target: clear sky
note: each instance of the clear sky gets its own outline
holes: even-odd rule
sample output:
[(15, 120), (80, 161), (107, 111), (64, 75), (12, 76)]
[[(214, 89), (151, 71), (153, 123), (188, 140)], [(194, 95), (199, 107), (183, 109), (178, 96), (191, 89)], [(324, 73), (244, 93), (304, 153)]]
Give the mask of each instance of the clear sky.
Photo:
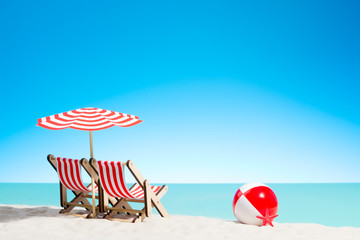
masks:
[(94, 150), (96, 159), (109, 160), (122, 160), (133, 159), (145, 176), (155, 182), (360, 182), (360, 5), (357, 1), (173, 1), (18, 1), (0, 1), (0, 75), (1, 83), (0, 182), (58, 182), (55, 172), (46, 161), (47, 154), (76, 158), (89, 157), (88, 133), (72, 129), (53, 131), (34, 126), (38, 118), (83, 107), (98, 107), (139, 116), (145, 122), (130, 128), (112, 128), (94, 133)]

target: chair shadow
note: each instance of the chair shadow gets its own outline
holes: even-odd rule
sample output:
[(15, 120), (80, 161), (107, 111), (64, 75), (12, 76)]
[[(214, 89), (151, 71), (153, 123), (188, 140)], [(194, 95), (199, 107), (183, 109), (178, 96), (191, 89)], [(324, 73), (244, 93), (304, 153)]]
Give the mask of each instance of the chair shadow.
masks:
[(19, 206), (13, 205), (15, 206), (7, 205), (0, 205), (0, 223), (4, 223), (37, 217), (45, 217), (43, 218), (55, 217), (64, 216), (63, 214), (59, 214), (60, 208), (44, 206)]

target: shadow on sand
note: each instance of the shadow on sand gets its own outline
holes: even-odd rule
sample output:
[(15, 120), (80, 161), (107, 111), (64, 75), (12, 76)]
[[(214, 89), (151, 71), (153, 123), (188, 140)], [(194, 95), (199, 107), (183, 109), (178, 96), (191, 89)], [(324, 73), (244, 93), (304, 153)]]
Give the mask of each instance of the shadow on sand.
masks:
[[(48, 217), (46, 218), (53, 217), (65, 216), (67, 215), (59, 214), (60, 209), (62, 208), (43, 206), (45, 207), (37, 206), (18, 206), (0, 205), (0, 223), (4, 223), (14, 221), (30, 218), (37, 217)], [(78, 211), (79, 214), (82, 211)]]

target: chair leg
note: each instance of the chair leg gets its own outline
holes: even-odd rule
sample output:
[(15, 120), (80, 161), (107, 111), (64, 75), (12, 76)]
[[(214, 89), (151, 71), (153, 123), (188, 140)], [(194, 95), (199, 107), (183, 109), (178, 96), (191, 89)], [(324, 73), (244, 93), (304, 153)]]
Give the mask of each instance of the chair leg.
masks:
[(164, 207), (160, 201), (160, 200), (165, 193), (166, 193), (168, 189), (166, 185), (163, 185), (161, 189), (159, 190), (157, 194), (152, 194), (152, 207), (155, 207), (159, 213), (162, 217), (169, 217), (169, 215)]
[(60, 182), (59, 184), (60, 186), (60, 203), (61, 207), (65, 208), (66, 207), (67, 197), (67, 190), (65, 186)]
[(145, 207), (145, 211), (146, 217), (150, 217), (151, 215), (152, 207), (151, 200), (154, 194), (153, 195), (152, 191), (150, 187), (150, 184), (148, 180), (145, 180), (144, 183), (144, 187)]
[(93, 216), (91, 217), (96, 218), (96, 208), (95, 203), (96, 205), (95, 200), (95, 185), (94, 178), (90, 178), (92, 179), (92, 214)]
[(97, 214), (96, 209), (95, 203), (96, 205), (95, 198), (96, 200), (95, 191), (95, 187), (94, 189), (95, 185), (94, 178), (91, 178), (91, 186), (90, 184), (92, 191), (92, 196), (91, 194), (92, 202), (92, 207), (91, 211), (87, 216), (86, 218), (96, 218)]
[(166, 210), (162, 204), (159, 200), (156, 200), (152, 199), (152, 202), (155, 207), (161, 216), (164, 217), (168, 218), (169, 216), (169, 215)]

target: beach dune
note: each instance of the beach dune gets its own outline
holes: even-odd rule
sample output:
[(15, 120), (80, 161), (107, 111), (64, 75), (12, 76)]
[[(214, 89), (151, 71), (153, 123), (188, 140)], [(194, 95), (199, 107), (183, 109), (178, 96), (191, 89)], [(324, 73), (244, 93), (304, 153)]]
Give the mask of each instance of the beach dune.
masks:
[(360, 228), (350, 227), (328, 227), (317, 224), (289, 223), (274, 223), (274, 228), (269, 226), (263, 227), (259, 227), (241, 224), (234, 221), (225, 220), (213, 218), (174, 215), (167, 219), (154, 214), (151, 218), (146, 218), (144, 222), (135, 224), (104, 220), (105, 219), (86, 219), (67, 215), (59, 214), (60, 208), (56, 207), (44, 206), (39, 207), (31, 206), (9, 205), (0, 205), (0, 240), (15, 239), (38, 239), (40, 240), (73, 239), (148, 239), (152, 240), (159, 239), (164, 239), (183, 240), (186, 236), (186, 240), (195, 239), (251, 239), (265, 239), (269, 240), (290, 239), (294, 240), (301, 239), (324, 239), (328, 240), (335, 239), (343, 240), (350, 239), (360, 239)]

